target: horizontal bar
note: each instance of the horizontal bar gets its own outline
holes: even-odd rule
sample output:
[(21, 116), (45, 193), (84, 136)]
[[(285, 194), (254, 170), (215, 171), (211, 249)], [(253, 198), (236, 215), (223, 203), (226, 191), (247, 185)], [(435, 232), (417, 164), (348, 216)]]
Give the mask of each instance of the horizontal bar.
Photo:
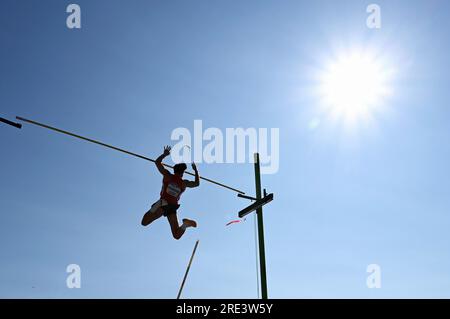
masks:
[(271, 193), (259, 200), (245, 208), (238, 213), (239, 218), (242, 218), (247, 215), (261, 207), (265, 205), (273, 200), (273, 193)]
[(258, 200), (257, 199), (257, 198), (241, 194), (237, 194), (238, 197), (248, 199), (254, 201)]
[[(126, 154), (146, 160), (155, 163), (156, 161), (150, 158), (116, 147), (96, 140), (79, 135), (41, 123), (32, 120), (26, 119), (22, 117), (16, 116), (16, 119), (25, 122), (51, 130), (83, 140), (92, 143), (106, 147)], [(233, 191), (242, 194), (246, 193), (237, 189), (204, 177), (199, 178), (203, 180), (214, 184)], [(185, 173), (190, 175), (195, 176), (192, 172), (185, 171)], [(173, 168), (173, 166), (162, 163), (166, 167)]]
[(13, 126), (20, 129), (22, 128), (22, 125), (21, 124), (10, 121), (4, 118), (1, 118), (0, 116), (0, 122), (2, 122), (9, 125)]

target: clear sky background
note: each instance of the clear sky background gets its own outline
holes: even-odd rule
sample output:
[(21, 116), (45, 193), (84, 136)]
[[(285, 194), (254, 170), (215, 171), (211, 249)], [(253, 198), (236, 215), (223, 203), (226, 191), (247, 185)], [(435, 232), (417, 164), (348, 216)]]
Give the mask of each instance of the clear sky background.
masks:
[[(382, 28), (377, 30), (366, 28), (366, 1), (76, 1), (82, 8), (82, 30), (69, 30), (66, 26), (68, 0), (27, 1), (7, 0), (0, 1), (0, 116), (13, 119), (17, 114), (105, 141), (156, 158), (176, 127), (193, 128), (194, 119), (201, 119), (205, 128), (280, 128), (280, 168), (277, 174), (263, 175), (263, 184), (276, 198), (264, 209), (269, 297), (278, 298), (339, 298), (450, 297), (450, 188), (449, 99), (450, 4), (446, 1), (376, 1), (382, 9)], [(147, 228), (140, 226), (141, 216), (159, 196), (161, 178), (153, 164), (29, 125), (20, 130), (0, 124), (0, 298), (175, 298), (196, 239), (201, 240), (182, 296), (189, 298), (257, 298), (257, 287), (254, 219), (225, 227), (248, 202), (223, 189), (207, 183), (184, 194), (179, 216), (197, 219), (199, 228), (189, 230), (180, 241), (173, 240), (167, 221), (162, 218)], [(362, 123), (351, 132), (322, 114), (314, 93), (315, 74), (341, 48), (371, 48), (396, 72), (390, 84), (392, 93), (369, 126)], [(198, 164), (201, 174), (254, 194), (253, 164)], [(66, 288), (66, 266), (73, 263), (81, 265), (82, 289)], [(368, 264), (381, 266), (382, 289), (368, 289), (366, 285)]]

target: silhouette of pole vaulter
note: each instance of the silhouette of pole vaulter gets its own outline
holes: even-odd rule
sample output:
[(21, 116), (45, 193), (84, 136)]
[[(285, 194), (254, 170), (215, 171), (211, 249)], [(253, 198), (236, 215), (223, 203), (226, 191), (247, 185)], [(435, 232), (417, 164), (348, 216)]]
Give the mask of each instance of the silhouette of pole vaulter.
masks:
[(156, 159), (155, 163), (159, 172), (163, 175), (162, 188), (160, 194), (160, 199), (152, 205), (149, 211), (144, 215), (141, 223), (143, 226), (147, 226), (162, 216), (166, 216), (170, 225), (173, 237), (178, 240), (183, 236), (187, 228), (192, 227), (197, 227), (197, 223), (193, 220), (185, 218), (181, 226), (179, 224), (177, 216), (177, 211), (180, 206), (178, 202), (183, 192), (188, 188), (194, 188), (200, 186), (200, 179), (196, 165), (193, 162), (192, 167), (195, 173), (195, 181), (186, 180), (182, 178), (185, 170), (187, 169), (187, 165), (183, 163), (176, 164), (173, 168), (175, 174), (173, 174), (166, 170), (162, 164), (162, 160), (169, 155), (171, 150), (170, 146), (166, 146), (163, 153)]

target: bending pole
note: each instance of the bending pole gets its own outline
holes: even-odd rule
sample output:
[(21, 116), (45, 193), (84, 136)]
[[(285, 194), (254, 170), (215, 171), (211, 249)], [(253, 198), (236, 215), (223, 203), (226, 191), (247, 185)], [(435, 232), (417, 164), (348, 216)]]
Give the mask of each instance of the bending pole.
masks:
[(184, 277), (179, 291), (177, 297), (177, 299), (181, 299), (180, 298), (187, 276), (190, 269), (191, 264), (195, 254), (197, 247), (199, 243), (199, 240), (197, 240), (192, 254), (190, 260)]
[[(24, 122), (45, 128), (59, 133), (67, 135), (102, 146), (133, 156), (155, 163), (155, 160), (117, 147), (92, 139), (78, 135), (73, 133), (44, 124), (31, 120), (16, 116), (16, 119)], [(225, 188), (241, 194), (245, 194), (244, 192), (226, 185), (204, 177), (199, 178), (203, 180)], [(192, 172), (185, 171), (186, 174), (193, 176), (196, 176)], [(163, 163), (164, 166), (173, 169), (173, 166), (169, 165)]]

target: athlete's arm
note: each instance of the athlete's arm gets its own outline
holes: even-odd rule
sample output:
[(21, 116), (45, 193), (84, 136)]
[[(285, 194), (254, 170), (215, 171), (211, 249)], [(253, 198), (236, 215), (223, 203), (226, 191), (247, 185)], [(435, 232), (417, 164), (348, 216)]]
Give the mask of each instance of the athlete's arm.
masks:
[(198, 171), (196, 166), (194, 162), (192, 165), (192, 167), (195, 173), (195, 181), (184, 180), (186, 187), (192, 188), (197, 187), (200, 185), (200, 179)]
[(165, 145), (163, 154), (160, 155), (155, 161), (156, 167), (157, 165), (158, 170), (161, 174), (165, 176), (169, 174), (169, 173), (164, 167), (162, 164), (162, 160), (170, 154), (171, 147), (170, 146), (166, 146)]

